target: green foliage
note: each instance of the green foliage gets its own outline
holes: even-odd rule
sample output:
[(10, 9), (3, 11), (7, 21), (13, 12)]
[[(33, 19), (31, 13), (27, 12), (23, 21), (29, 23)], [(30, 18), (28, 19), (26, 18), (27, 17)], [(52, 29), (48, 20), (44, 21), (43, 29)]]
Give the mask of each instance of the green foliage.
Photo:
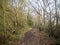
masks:
[(30, 15), (27, 15), (27, 23), (29, 26), (33, 26), (33, 22)]
[[(24, 32), (25, 28), (27, 28), (26, 17), (24, 13), (23, 8), (21, 10), (17, 10), (20, 8), (18, 7), (19, 8), (15, 8), (8, 3), (7, 2), (9, 1), (5, 0), (1, 0), (1, 2), (0, 7), (1, 5), (0, 10), (0, 45), (16, 45), (14, 43), (19, 40), (23, 37), (21, 33), (22, 32)], [(5, 5), (5, 3), (6, 3), (6, 4)], [(22, 30), (22, 29), (23, 29), (24, 30)]]

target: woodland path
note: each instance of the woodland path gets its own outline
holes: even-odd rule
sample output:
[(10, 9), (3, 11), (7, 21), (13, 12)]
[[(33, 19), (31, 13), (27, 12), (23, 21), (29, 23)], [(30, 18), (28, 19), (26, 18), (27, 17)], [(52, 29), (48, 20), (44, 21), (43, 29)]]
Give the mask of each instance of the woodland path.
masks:
[(30, 30), (31, 31), (26, 32), (24, 38), (20, 43), (20, 41), (15, 45), (54, 45), (53, 41), (50, 39), (48, 35), (43, 32), (38, 30), (38, 28), (34, 27)]

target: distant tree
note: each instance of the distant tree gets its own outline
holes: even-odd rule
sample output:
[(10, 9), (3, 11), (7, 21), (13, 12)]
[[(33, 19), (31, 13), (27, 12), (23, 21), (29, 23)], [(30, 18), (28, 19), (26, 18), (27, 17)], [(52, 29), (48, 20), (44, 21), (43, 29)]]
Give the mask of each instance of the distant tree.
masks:
[(30, 14), (30, 9), (28, 8), (27, 20), (27, 23), (29, 26), (33, 26), (33, 23), (32, 18)]

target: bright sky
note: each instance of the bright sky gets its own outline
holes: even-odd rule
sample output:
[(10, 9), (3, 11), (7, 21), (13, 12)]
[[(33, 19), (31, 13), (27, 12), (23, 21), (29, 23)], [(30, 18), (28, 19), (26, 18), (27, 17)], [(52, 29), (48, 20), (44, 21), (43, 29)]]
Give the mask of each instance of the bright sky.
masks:
[[(28, 8), (27, 7), (29, 7), (30, 9), (33, 10), (34, 13), (34, 10), (33, 7), (31, 5), (33, 5), (35, 8), (38, 9), (38, 4), (39, 4), (39, 9), (41, 11), (42, 10), (42, 7), (45, 8), (45, 7), (43, 7), (44, 6), (42, 0), (38, 0), (38, 3), (37, 0), (28, 0), (27, 4), (28, 3), (26, 9), (28, 11)], [(52, 10), (53, 9), (54, 10), (55, 9), (54, 2), (53, 0), (47, 0), (50, 5), (49, 5), (49, 7), (47, 5), (46, 10), (47, 10), (47, 12), (51, 12), (49, 11), (49, 7), (50, 7), (50, 10)], [(17, 3), (12, 2), (15, 4), (13, 6), (19, 5)], [(58, 5), (60, 2), (59, 2), (60, 0), (57, 0), (58, 1)], [(31, 4), (29, 4), (29, 1), (31, 2)], [(16, 1), (15, 0), (12, 0), (14, 1), (17, 2), (17, 0)], [(60, 5), (59, 5), (60, 6)], [(41, 7), (42, 6), (42, 7)]]

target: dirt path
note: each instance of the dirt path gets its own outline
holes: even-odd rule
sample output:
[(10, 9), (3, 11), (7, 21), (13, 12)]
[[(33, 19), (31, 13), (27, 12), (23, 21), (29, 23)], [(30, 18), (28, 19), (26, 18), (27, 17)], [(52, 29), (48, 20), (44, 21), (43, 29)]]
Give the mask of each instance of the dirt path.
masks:
[(20, 42), (19, 42), (15, 45), (53, 45), (53, 41), (47, 36), (49, 35), (47, 35), (43, 32), (40, 31), (36, 28), (32, 28), (31, 30), (25, 33), (25, 35), (24, 39)]

